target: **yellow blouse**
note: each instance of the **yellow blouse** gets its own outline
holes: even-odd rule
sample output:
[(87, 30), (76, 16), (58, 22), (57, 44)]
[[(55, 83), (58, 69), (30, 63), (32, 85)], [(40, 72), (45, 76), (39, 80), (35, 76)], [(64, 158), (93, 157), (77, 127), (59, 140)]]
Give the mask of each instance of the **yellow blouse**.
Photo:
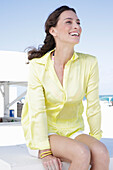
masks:
[(22, 113), (22, 124), (26, 141), (28, 147), (32, 149), (39, 149), (41, 150), (50, 148), (48, 137), (48, 133), (56, 133), (63, 136), (70, 137), (74, 133), (80, 130), (84, 130), (84, 123), (82, 115), (84, 109), (82, 101), (85, 95), (87, 99), (87, 107), (86, 114), (90, 129), (90, 135), (98, 139), (100, 139), (102, 135), (101, 126), (101, 114), (99, 101), (98, 88), (99, 76), (97, 59), (93, 56), (86, 54), (78, 53), (74, 53), (72, 57), (66, 64), (64, 70), (63, 83), (63, 87), (61, 84), (56, 74), (50, 55), (52, 51), (50, 51), (40, 58), (32, 59), (30, 63), (29, 74), (28, 87), (25, 101)]

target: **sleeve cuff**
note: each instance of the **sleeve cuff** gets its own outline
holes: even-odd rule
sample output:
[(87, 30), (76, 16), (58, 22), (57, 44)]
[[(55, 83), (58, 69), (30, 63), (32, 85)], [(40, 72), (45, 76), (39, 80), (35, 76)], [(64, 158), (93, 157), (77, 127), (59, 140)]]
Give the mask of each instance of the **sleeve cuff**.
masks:
[(97, 139), (98, 140), (100, 140), (102, 137), (102, 131), (98, 134), (93, 134), (89, 133), (89, 135)]
[(31, 143), (31, 142), (27, 144), (27, 147), (31, 149), (32, 150), (39, 150), (50, 149), (50, 145), (48, 140), (43, 142)]

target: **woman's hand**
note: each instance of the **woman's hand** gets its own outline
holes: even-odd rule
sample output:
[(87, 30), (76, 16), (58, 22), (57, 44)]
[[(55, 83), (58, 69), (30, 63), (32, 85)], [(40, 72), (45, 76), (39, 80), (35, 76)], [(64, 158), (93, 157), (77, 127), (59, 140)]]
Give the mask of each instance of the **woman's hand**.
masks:
[[(62, 170), (62, 164), (60, 159), (52, 155), (48, 155), (48, 156), (42, 158), (42, 162), (45, 169), (46, 170)], [(49, 151), (49, 149), (47, 150), (40, 151), (42, 150), (40, 150), (39, 154), (40, 154), (45, 151)]]
[(62, 170), (62, 164), (59, 158), (54, 157), (56, 156), (49, 155), (43, 158), (42, 159), (43, 165), (45, 169), (46, 170)]

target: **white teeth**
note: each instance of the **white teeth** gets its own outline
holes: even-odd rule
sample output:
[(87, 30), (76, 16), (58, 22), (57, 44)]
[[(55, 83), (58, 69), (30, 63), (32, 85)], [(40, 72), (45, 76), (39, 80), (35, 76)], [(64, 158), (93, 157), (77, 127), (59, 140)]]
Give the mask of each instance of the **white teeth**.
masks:
[(70, 33), (71, 36), (78, 36), (80, 34), (76, 33)]

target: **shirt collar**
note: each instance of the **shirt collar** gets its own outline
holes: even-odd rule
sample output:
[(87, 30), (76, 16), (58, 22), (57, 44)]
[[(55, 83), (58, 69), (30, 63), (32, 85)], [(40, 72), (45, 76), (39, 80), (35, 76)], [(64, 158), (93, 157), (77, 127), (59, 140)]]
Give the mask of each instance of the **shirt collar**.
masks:
[[(40, 58), (36, 59), (36, 62), (40, 64), (45, 65), (48, 63), (48, 58), (49, 60), (50, 54), (56, 49), (54, 49), (50, 51), (45, 54), (45, 55)], [(70, 60), (70, 61), (74, 61), (79, 58), (79, 57), (75, 51), (74, 51), (73, 55)]]
[(73, 61), (79, 58), (79, 57), (75, 51), (74, 52), (72, 58), (69, 60)]

